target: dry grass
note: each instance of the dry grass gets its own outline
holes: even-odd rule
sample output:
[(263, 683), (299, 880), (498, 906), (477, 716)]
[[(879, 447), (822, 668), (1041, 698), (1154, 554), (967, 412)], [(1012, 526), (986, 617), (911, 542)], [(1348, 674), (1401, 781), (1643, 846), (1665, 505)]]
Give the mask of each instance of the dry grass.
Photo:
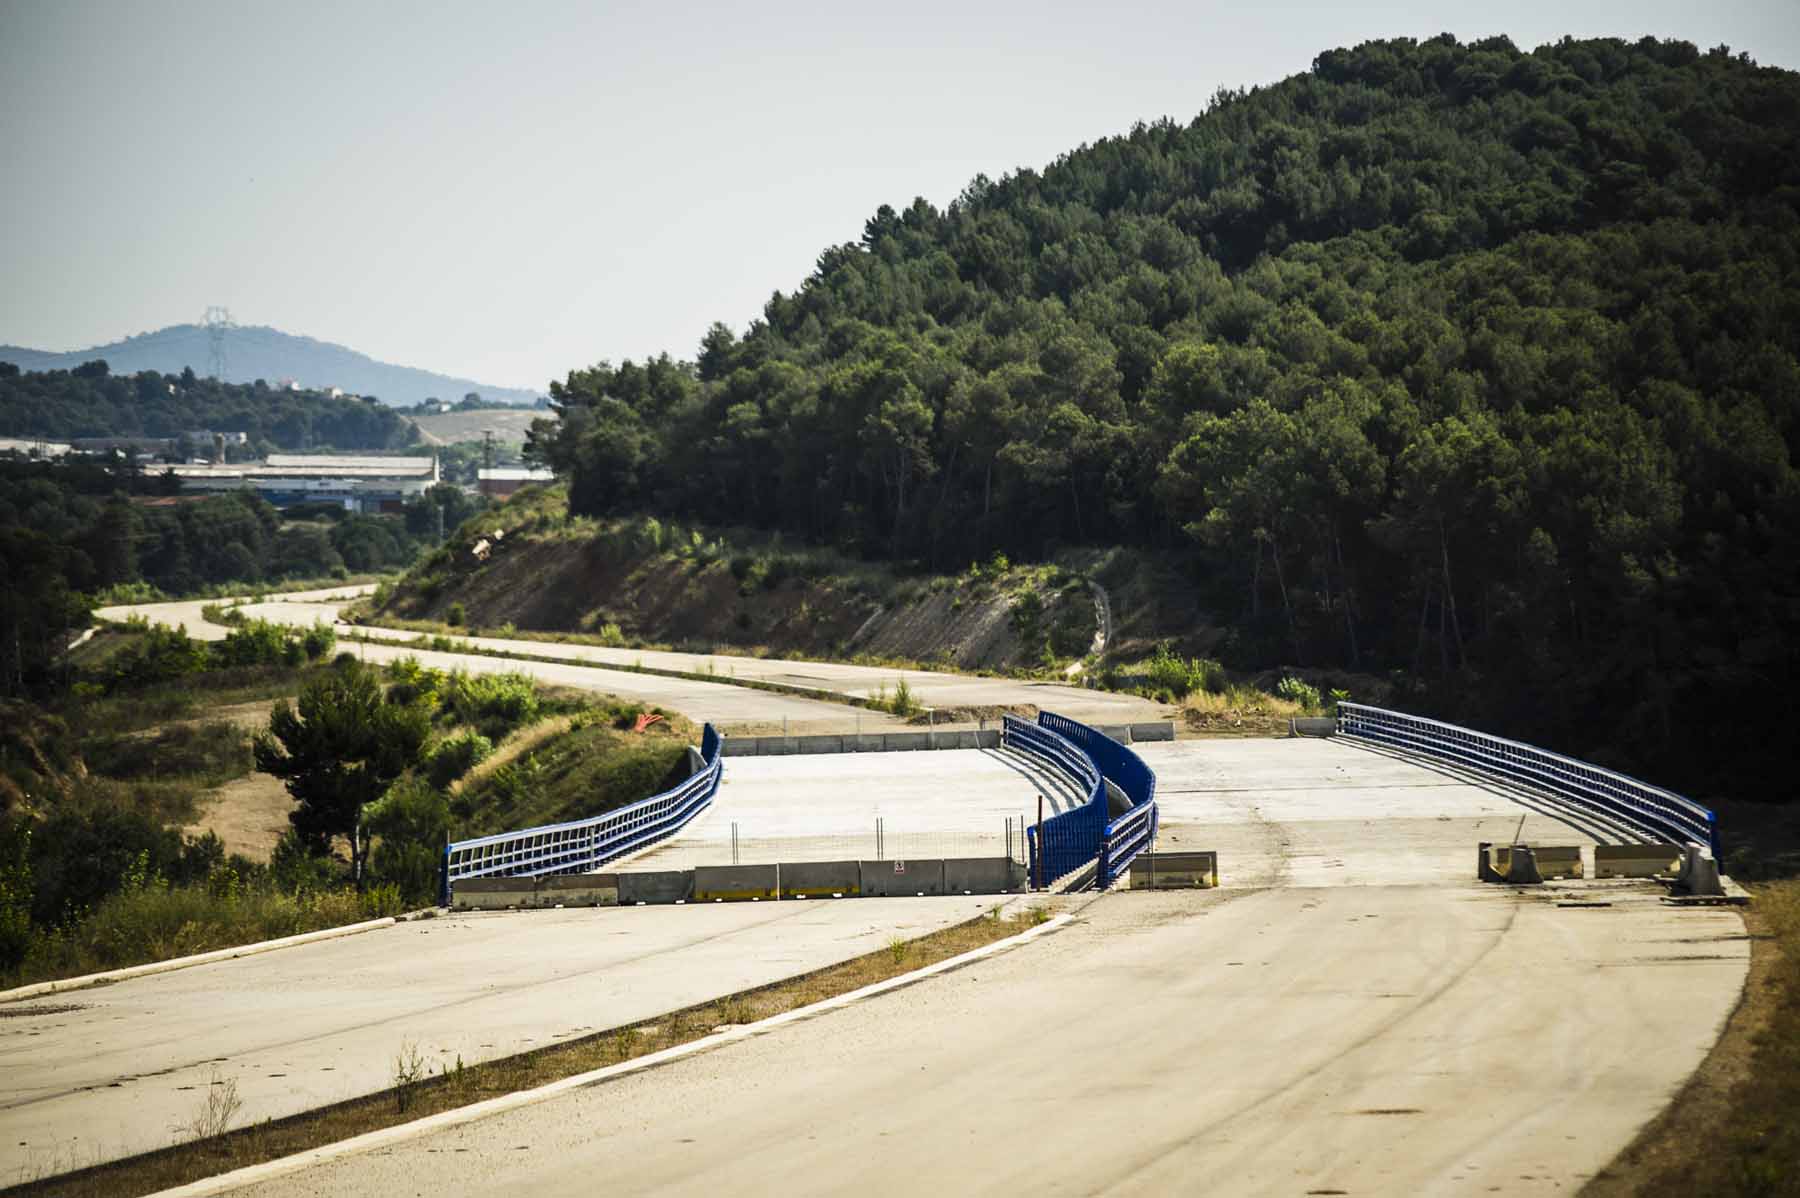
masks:
[(987, 915), (903, 944), (904, 952), (890, 946), (826, 969), (545, 1049), (471, 1066), (461, 1063), (421, 1077), (404, 1041), (396, 1047), (395, 1088), (329, 1107), (120, 1161), (44, 1179), (26, 1178), (4, 1194), (27, 1193), (44, 1198), (131, 1198), (281, 1157), (614, 1064), (704, 1037), (721, 1027), (754, 1022), (938, 962), (1043, 923), (1041, 909), (1002, 919), (997, 908)]
[(1584, 1198), (1622, 1198), (1627, 1195), (1704, 1194), (1725, 1198), (1800, 1195), (1800, 878), (1753, 886), (1755, 900), (1744, 915), (1752, 943), (1752, 958), (1743, 996), (1714, 1050), (1665, 1112), (1644, 1129), (1638, 1138), (1580, 1191)]
[(450, 784), (449, 793), (457, 794), (467, 785), (491, 774), (496, 770), (552, 739), (569, 731), (575, 718), (572, 714), (547, 718), (514, 732), (494, 752)]
[(1189, 731), (1209, 735), (1236, 736), (1259, 736), (1286, 735), (1290, 718), (1307, 714), (1300, 705), (1247, 686), (1231, 686), (1223, 693), (1197, 691), (1189, 694), (1182, 702), (1184, 724)]

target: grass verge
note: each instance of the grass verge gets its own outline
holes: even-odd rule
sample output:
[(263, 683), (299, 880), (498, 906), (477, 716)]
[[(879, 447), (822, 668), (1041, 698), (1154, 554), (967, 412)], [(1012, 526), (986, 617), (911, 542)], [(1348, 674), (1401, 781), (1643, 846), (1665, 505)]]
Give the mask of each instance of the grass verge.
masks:
[(1726, 1198), (1768, 1198), (1800, 1194), (1800, 877), (1751, 885), (1754, 901), (1743, 913), (1752, 944), (1751, 964), (1742, 997), (1717, 1045), (1668, 1108), (1580, 1191), (1582, 1198), (1608, 1198), (1652, 1194), (1706, 1194)]
[[(394, 1087), (373, 1095), (127, 1159), (54, 1176), (28, 1178), (0, 1194), (30, 1194), (44, 1198), (131, 1198), (286, 1156), (653, 1053), (706, 1036), (723, 1026), (756, 1022), (935, 963), (1035, 927), (1047, 917), (1042, 908), (1001, 919), (998, 906), (988, 914), (911, 941), (897, 941), (866, 955), (811, 973), (551, 1047), (474, 1065), (457, 1062), (443, 1069), (421, 1058), (413, 1044), (395, 1045)], [(207, 1111), (196, 1112), (193, 1127), (204, 1125)]]

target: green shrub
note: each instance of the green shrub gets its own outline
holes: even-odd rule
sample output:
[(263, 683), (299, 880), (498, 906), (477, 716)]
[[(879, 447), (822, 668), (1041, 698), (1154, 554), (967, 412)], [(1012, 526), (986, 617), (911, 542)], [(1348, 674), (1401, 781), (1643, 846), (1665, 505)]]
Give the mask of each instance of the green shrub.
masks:
[(464, 605), (460, 601), (451, 603), (446, 613), (445, 622), (452, 626), (463, 626), (466, 620), (466, 613)]
[(214, 646), (212, 653), (214, 663), (219, 666), (298, 665), (304, 660), (304, 650), (286, 627), (261, 620), (248, 620), (229, 630), (224, 639)]
[(458, 722), (471, 725), (493, 740), (499, 740), (516, 728), (535, 720), (539, 712), (539, 704), (532, 679), (522, 674), (471, 675), (459, 671), (450, 675), (444, 686), (440, 703)]
[(322, 622), (316, 622), (302, 634), (300, 642), (307, 659), (311, 661), (318, 661), (330, 655), (336, 646), (336, 634), (332, 627)]
[(445, 788), (489, 756), (493, 750), (493, 744), (488, 738), (475, 731), (463, 731), (445, 739), (431, 754), (426, 764), (426, 776), (433, 787)]
[(1292, 676), (1281, 678), (1275, 690), (1277, 697), (1297, 704), (1308, 711), (1318, 711), (1322, 705), (1321, 696), (1319, 690)]
[(443, 793), (419, 778), (409, 778), (395, 784), (382, 799), (365, 810), (365, 827), (376, 840), (370, 863), (371, 896), (384, 887), (393, 888), (395, 906), (432, 901), (437, 894), (440, 862), (450, 827), (450, 807)]
[(1183, 659), (1172, 653), (1167, 645), (1162, 645), (1147, 664), (1148, 685), (1155, 691), (1172, 694), (1176, 699), (1196, 691), (1222, 694), (1228, 684), (1224, 668), (1216, 660), (1201, 658)]

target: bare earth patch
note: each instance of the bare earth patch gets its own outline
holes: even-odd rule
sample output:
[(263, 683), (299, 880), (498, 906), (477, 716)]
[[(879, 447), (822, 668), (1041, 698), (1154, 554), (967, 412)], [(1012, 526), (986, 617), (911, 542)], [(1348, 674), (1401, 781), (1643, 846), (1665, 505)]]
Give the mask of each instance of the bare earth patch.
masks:
[(279, 779), (260, 773), (253, 773), (204, 793), (196, 798), (197, 813), (192, 823), (182, 828), (183, 835), (197, 836), (211, 830), (223, 843), (226, 854), (240, 854), (258, 862), (268, 862), (277, 841), (289, 827), (288, 815), (294, 808), (293, 800)]

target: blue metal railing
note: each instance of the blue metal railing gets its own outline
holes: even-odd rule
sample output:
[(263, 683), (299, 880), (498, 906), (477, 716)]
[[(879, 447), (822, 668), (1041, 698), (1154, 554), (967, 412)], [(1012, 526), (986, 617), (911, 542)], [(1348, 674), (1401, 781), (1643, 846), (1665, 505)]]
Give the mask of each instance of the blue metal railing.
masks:
[(710, 723), (704, 729), (701, 745), (702, 767), (673, 789), (595, 817), (454, 842), (445, 848), (441, 902), (449, 906), (456, 881), (485, 876), (542, 876), (590, 872), (602, 865), (672, 835), (712, 803), (722, 774), (721, 738)]
[[(1053, 713), (1042, 712), (1035, 724), (1008, 715), (1003, 721), (1003, 742), (1043, 758), (1073, 778), (1088, 796), (1085, 802), (1044, 822), (1041, 847), (1037, 828), (1026, 828), (1039, 885), (1047, 885), (1097, 859), (1096, 881), (1101, 889), (1109, 888), (1153, 841), (1158, 824), (1154, 773), (1128, 748), (1091, 727)], [(1117, 787), (1131, 803), (1128, 811), (1110, 819), (1107, 781)]]
[(1482, 773), (1511, 779), (1627, 824), (1640, 833), (1681, 844), (1699, 842), (1719, 856), (1717, 818), (1711, 810), (1681, 795), (1605, 768), (1522, 743), (1427, 718), (1356, 704), (1340, 702), (1336, 735), (1361, 739), (1459, 764)]

